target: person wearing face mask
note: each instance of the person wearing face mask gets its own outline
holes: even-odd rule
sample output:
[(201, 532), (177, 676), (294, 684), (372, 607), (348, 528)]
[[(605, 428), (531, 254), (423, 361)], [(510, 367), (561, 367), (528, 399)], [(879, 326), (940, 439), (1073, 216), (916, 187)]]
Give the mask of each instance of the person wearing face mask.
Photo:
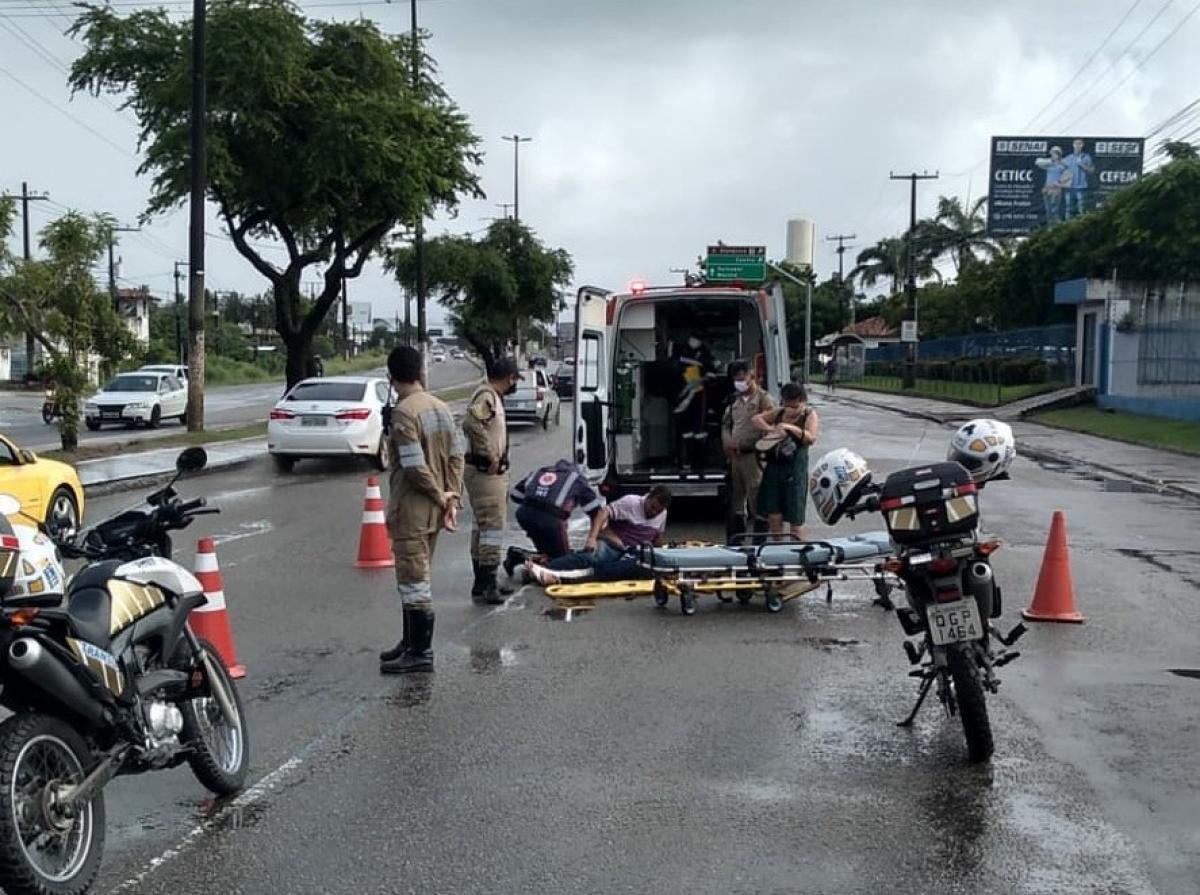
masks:
[(780, 536), (790, 532), (793, 537), (802, 540), (808, 491), (808, 450), (819, 434), (819, 419), (815, 410), (808, 406), (806, 392), (803, 386), (790, 382), (781, 389), (781, 407), (763, 413), (753, 418), (753, 424), (764, 436), (757, 444), (758, 451), (765, 461), (762, 481), (758, 492), (757, 507), (759, 514), (767, 518), (771, 535)]
[(676, 345), (672, 356), (680, 368), (683, 384), (673, 411), (683, 446), (682, 454), (686, 465), (696, 469), (703, 469), (708, 445), (708, 432), (706, 427), (707, 405), (705, 379), (712, 374), (715, 366), (711, 353), (698, 332), (692, 331), (685, 343)]
[(727, 368), (735, 391), (725, 411), (722, 422), (722, 445), (730, 467), (730, 510), (728, 537), (730, 541), (746, 531), (749, 521), (751, 530), (758, 529), (757, 497), (762, 477), (755, 445), (762, 434), (753, 423), (754, 418), (775, 408), (775, 402), (767, 392), (759, 387), (746, 361), (735, 361)]
[(505, 357), (494, 360), (487, 372), (488, 381), (477, 389), (469, 403), (461, 425), (467, 440), (465, 485), (474, 518), (471, 545), (474, 580), (471, 592), (472, 601), (478, 605), (496, 605), (504, 602), (504, 592), (497, 586), (497, 570), (501, 563), (505, 525), (506, 502), (509, 486), (508, 441), (503, 396), (514, 391), (521, 377), (515, 360)]

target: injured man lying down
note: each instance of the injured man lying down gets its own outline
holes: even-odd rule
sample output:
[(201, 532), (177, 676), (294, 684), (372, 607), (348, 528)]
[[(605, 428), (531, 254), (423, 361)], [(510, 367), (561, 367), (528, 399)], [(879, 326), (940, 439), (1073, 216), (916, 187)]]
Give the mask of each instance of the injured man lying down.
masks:
[(597, 581), (614, 581), (647, 577), (648, 573), (639, 566), (635, 558), (638, 548), (645, 545), (660, 546), (672, 493), (666, 486), (655, 486), (645, 496), (629, 495), (619, 499), (599, 510), (603, 522), (594, 528), (599, 534), (588, 539), (583, 550), (567, 554), (543, 565), (527, 561), (526, 570), (535, 581), (543, 586), (586, 580)]

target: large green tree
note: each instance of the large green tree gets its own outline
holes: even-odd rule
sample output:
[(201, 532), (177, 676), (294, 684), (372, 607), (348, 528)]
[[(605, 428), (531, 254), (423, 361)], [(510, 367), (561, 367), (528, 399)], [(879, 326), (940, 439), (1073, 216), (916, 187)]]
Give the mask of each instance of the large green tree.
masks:
[(987, 232), (986, 206), (987, 196), (980, 197), (966, 208), (959, 198), (942, 196), (939, 200), (935, 217), (919, 224), (922, 244), (927, 254), (936, 259), (946, 256), (950, 257), (957, 275), (961, 273), (967, 266), (981, 258), (986, 260), (995, 256), (998, 250), (998, 244)]
[[(864, 248), (856, 258), (856, 265), (848, 274), (848, 281), (856, 281), (864, 288), (871, 288), (881, 281), (888, 283), (891, 295), (899, 292), (903, 287), (907, 269), (907, 245), (904, 236), (880, 239), (875, 245)], [(918, 226), (913, 243), (916, 280), (921, 281), (932, 279), (940, 279), (928, 241), (924, 239), (922, 229)]]
[[(287, 349), (288, 384), (313, 373), (312, 340), (338, 296), (342, 277), (355, 278), (396, 226), (457, 205), (463, 195), (479, 195), (477, 140), (464, 116), (438, 82), (433, 62), (409, 36), (386, 35), (370, 20), (331, 22), (306, 18), (288, 0), (211, 0), (208, 13), (207, 76), (208, 199), (215, 203), (237, 250), (271, 283), (275, 325)], [(165, 10), (140, 10), (123, 17), (107, 6), (87, 6), (74, 27), (86, 50), (72, 68), (70, 82), (74, 90), (118, 94), (139, 119), (144, 158), (138, 172), (153, 175), (148, 217), (171, 210), (188, 198), (190, 173), (189, 126), (191, 21), (172, 19)], [(301, 281), (307, 267), (323, 270), (322, 291), (307, 308), (301, 298)], [(288, 260), (279, 264), (255, 242), (266, 238), (283, 242)]]
[(59, 430), (63, 450), (74, 450), (78, 443), (79, 402), (96, 361), (112, 367), (137, 348), (131, 332), (115, 313), (109, 293), (99, 288), (91, 273), (104, 256), (112, 236), (112, 221), (105, 217), (87, 217), (71, 211), (47, 225), (39, 237), (46, 259), (26, 261), (12, 258), (5, 247), (12, 231), (13, 211), (11, 203), (0, 203), (0, 319), (3, 329), (31, 331), (49, 359), (46, 370), (55, 382), (63, 412)]
[[(504, 351), (504, 345), (531, 324), (554, 322), (561, 307), (561, 292), (573, 276), (573, 260), (563, 248), (547, 248), (530, 228), (516, 220), (507, 219), (494, 222), (481, 238), (446, 235), (426, 243), (425, 266), (428, 285), (448, 309), (459, 336), (468, 341), (488, 364)], [(401, 284), (411, 290), (415, 277), (415, 260), (411, 246), (394, 249), (387, 262)]]

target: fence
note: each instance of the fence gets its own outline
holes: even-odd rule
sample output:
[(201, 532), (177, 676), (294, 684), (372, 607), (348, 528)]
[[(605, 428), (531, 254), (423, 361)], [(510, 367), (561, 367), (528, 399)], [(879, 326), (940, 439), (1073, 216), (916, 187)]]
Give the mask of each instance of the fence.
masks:
[(1138, 385), (1187, 385), (1200, 384), (1200, 320), (1184, 320), (1168, 324), (1154, 324), (1142, 328), (1139, 333), (1138, 368)]

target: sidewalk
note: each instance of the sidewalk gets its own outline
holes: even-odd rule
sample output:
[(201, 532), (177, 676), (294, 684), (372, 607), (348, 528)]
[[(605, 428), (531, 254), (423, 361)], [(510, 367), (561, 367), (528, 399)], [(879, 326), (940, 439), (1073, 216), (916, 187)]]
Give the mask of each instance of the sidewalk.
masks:
[[(1041, 461), (1091, 469), (1132, 480), (1169, 493), (1200, 500), (1200, 465), (1196, 458), (1150, 447), (1135, 445), (1021, 420), (1011, 421), (1020, 455)], [(970, 407), (942, 401), (877, 392), (862, 391), (842, 387), (830, 396), (824, 388), (818, 388), (814, 395), (822, 399), (873, 407), (949, 426), (971, 419), (994, 415), (994, 410)]]

